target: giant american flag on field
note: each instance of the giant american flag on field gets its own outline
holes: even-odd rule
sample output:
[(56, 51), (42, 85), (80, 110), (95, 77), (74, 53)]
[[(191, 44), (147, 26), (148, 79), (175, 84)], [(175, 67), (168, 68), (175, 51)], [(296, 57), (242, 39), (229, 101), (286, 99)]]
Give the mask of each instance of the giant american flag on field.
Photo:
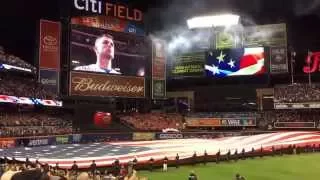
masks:
[(207, 77), (214, 77), (221, 78), (229, 76), (233, 76), (252, 75), (261, 74), (265, 73), (264, 48), (262, 47), (255, 47), (253, 48), (226, 49), (213, 51), (208, 53), (205, 68)]
[(212, 139), (193, 138), (191, 139), (171, 139), (165, 140), (143, 141), (113, 142), (103, 142), (87, 144), (67, 144), (46, 146), (30, 147), (21, 147), (5, 149), (0, 149), (0, 155), (8, 157), (10, 160), (13, 156), (17, 160), (24, 161), (27, 156), (33, 163), (37, 158), (40, 163), (47, 163), (53, 166), (58, 162), (61, 168), (70, 168), (75, 160), (80, 168), (88, 168), (94, 159), (98, 167), (103, 166), (110, 165), (117, 159), (119, 159), (121, 163), (126, 163), (136, 157), (139, 163), (146, 162), (152, 157), (157, 161), (161, 161), (166, 155), (171, 160), (173, 160), (178, 152), (180, 159), (190, 158), (195, 151), (199, 156), (203, 155), (205, 149), (209, 155), (215, 155), (219, 150), (222, 155), (227, 153), (230, 150), (233, 155), (236, 150), (240, 151), (244, 148), (246, 152), (250, 152), (253, 148), (259, 150), (262, 146), (265, 151), (270, 151), (271, 147), (275, 145), (275, 148), (286, 147), (290, 145), (304, 146), (314, 144), (318, 146), (320, 143), (320, 132), (300, 131), (295, 131), (293, 132), (286, 132), (270, 133), (248, 136), (241, 136), (227, 137)]

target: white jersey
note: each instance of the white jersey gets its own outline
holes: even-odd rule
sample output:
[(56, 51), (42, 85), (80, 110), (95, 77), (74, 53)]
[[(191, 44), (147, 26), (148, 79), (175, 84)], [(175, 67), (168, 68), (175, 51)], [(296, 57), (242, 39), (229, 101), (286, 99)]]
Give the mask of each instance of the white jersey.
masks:
[(121, 74), (121, 73), (113, 69), (103, 69), (99, 67), (99, 66), (95, 64), (90, 64), (92, 65), (83, 66), (79, 66), (74, 68), (74, 70), (83, 71), (98, 72), (110, 74)]

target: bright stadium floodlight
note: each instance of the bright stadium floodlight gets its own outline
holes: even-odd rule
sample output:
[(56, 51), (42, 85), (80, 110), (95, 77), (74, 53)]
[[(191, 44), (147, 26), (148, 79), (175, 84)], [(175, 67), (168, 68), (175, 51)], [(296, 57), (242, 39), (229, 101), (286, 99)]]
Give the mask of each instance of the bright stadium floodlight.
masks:
[(239, 20), (240, 17), (238, 15), (230, 14), (222, 14), (224, 15), (206, 16), (195, 17), (187, 20), (187, 24), (189, 29), (202, 28), (208, 28), (220, 26), (225, 26), (225, 27), (234, 25), (238, 24)]

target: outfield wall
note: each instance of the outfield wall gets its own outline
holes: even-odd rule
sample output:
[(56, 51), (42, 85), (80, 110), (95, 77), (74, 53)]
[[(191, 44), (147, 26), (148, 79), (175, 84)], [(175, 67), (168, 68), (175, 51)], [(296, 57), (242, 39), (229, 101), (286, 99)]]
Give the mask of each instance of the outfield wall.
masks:
[(65, 135), (43, 136), (21, 137), (16, 137), (0, 138), (0, 148), (26, 147), (30, 147), (41, 146), (62, 144), (81, 143), (105, 142), (116, 141), (133, 141), (154, 140), (173, 139), (204, 138), (209, 139), (225, 137), (236, 136), (243, 136), (260, 134), (265, 133), (270, 133), (273, 131), (238, 131), (236, 132), (193, 132), (171, 133), (164, 133), (160, 132), (156, 133), (152, 132), (145, 132), (123, 133), (106, 133), (84, 134), (69, 134)]

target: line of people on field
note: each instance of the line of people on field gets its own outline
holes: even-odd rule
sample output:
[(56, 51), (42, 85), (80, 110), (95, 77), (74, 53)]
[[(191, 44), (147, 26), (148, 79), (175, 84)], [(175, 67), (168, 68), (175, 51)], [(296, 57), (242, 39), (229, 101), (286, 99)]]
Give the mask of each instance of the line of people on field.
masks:
[[(0, 159), (0, 174), (7, 176), (11, 174), (13, 178), (8, 178), (14, 180), (19, 180), (18, 176), (24, 177), (29, 173), (33, 173), (37, 176), (54, 178), (59, 179), (77, 179), (79, 176), (88, 177), (87, 179), (105, 179), (109, 180), (118, 179), (127, 179), (130, 177), (136, 176), (136, 170), (148, 167), (151, 172), (158, 166), (160, 161), (157, 161), (151, 157), (147, 164), (142, 164), (146, 166), (138, 163), (138, 158), (136, 157), (125, 165), (116, 159), (112, 165), (112, 167), (105, 171), (101, 171), (101, 168), (98, 168), (96, 162), (93, 160), (90, 166), (85, 171), (79, 168), (75, 160), (73, 164), (68, 170), (60, 168), (57, 162), (55, 166), (51, 167), (47, 164), (41, 164), (37, 161), (32, 163), (27, 157), (24, 163), (20, 163), (13, 158), (9, 161), (6, 157)], [(209, 162), (214, 162), (218, 164), (223, 161), (233, 161), (244, 160), (248, 158), (253, 158), (257, 157), (282, 155), (287, 154), (296, 154), (307, 153), (320, 152), (320, 144), (312, 144), (314, 145), (298, 146), (294, 145), (263, 148), (255, 149), (253, 148), (248, 152), (244, 148), (240, 151), (236, 150), (232, 153), (231, 149), (222, 154), (220, 150), (215, 155), (208, 154), (206, 150), (199, 156), (195, 151), (186, 163), (185, 159), (180, 159), (179, 154), (176, 154), (175, 158), (171, 160), (165, 156), (161, 161), (162, 171), (167, 172), (169, 165), (179, 168), (180, 165), (187, 163), (195, 167), (198, 163), (202, 163), (205, 165)], [(197, 176), (193, 171), (189, 175), (189, 180), (197, 180)], [(235, 178), (237, 180), (244, 180), (245, 178), (238, 173)]]

